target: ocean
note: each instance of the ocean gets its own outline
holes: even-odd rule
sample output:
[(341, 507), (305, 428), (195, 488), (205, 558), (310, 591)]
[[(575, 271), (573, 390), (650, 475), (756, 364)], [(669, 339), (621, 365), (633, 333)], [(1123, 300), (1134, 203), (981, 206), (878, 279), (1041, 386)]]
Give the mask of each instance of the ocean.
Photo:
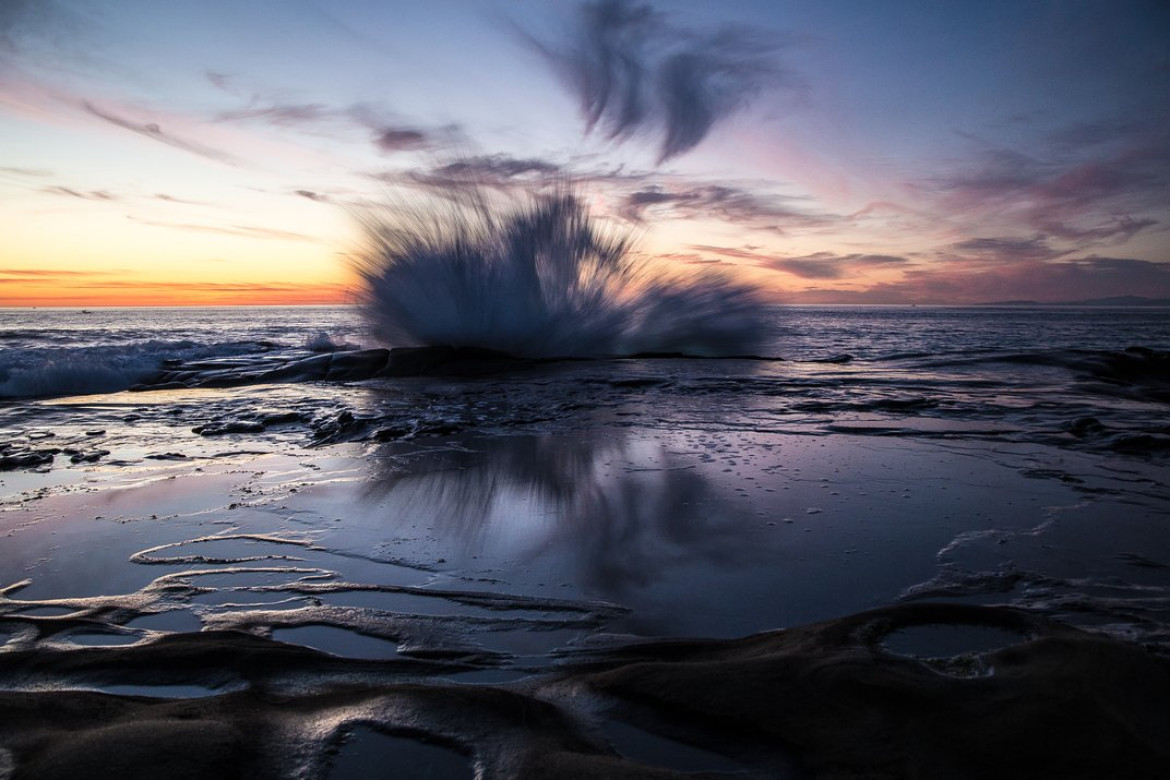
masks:
[[(1170, 310), (1157, 308), (777, 306), (769, 308), (755, 355), (699, 358), (660, 354), (530, 362), (472, 358), (390, 375), (370, 326), (356, 307), (0, 309), (0, 653), (129, 652), (164, 639), (234, 631), (348, 658), (347, 679), (360, 678), (372, 661), (401, 663), (410, 679), (434, 675), (472, 687), (516, 684), (593, 648), (666, 637), (738, 637), (906, 603), (1001, 604), (1170, 655), (1166, 605), (1170, 587)], [(231, 671), (138, 675), (129, 659), (88, 674), (65, 662), (19, 684), (194, 700), (242, 689)], [(357, 778), (371, 766), (370, 732), (348, 728), (366, 758), (337, 757), (336, 734), (279, 771)], [(918, 655), (967, 653), (972, 633), (919, 637)], [(614, 735), (614, 744), (653, 753), (653, 740)], [(675, 769), (735, 769), (700, 757)], [(315, 672), (299, 671), (289, 690), (311, 690)]]

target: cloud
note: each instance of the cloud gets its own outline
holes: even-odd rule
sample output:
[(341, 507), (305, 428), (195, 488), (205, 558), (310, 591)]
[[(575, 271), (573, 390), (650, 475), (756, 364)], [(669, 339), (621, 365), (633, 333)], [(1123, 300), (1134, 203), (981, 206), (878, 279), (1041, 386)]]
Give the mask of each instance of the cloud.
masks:
[(153, 196), (156, 200), (166, 201), (164, 202), (188, 205), (192, 205), (205, 206), (210, 204), (200, 201), (180, 198), (163, 193), (158, 193)]
[(661, 254), (656, 256), (657, 258), (679, 264), (690, 265), (702, 265), (700, 266), (725, 264), (728, 262), (722, 259), (705, 257), (695, 253), (676, 252)]
[(1161, 218), (1170, 208), (1170, 131), (1138, 131), (1132, 123), (1119, 121), (1073, 124), (1057, 135), (1043, 156), (1028, 155), (1009, 149), (992, 146), (972, 137), (967, 138), (980, 145), (971, 159), (956, 170), (923, 183), (920, 188), (939, 197), (942, 210), (953, 218), (977, 220), (988, 217), (1010, 220), (1052, 242), (1063, 242), (1065, 251), (1083, 251), (1092, 247), (1122, 245), (1140, 232), (1159, 224)]
[(810, 255), (795, 257), (776, 257), (763, 259), (759, 264), (763, 267), (784, 272), (803, 279), (832, 280), (852, 278), (865, 271), (873, 269), (900, 268), (907, 266), (910, 262), (907, 258), (897, 256), (870, 254), (860, 254), (838, 255), (828, 252), (820, 252)]
[(45, 177), (50, 176), (54, 173), (49, 170), (7, 166), (0, 166), (0, 174), (22, 177)]
[(243, 225), (214, 226), (198, 224), (165, 222), (139, 219), (132, 217), (127, 218), (144, 225), (196, 232), (252, 238), (317, 243), (321, 243), (320, 239), (309, 235), (276, 229)]
[(296, 190), (295, 194), (299, 196), (315, 202), (321, 202), (325, 203), (330, 202), (330, 198), (327, 195), (303, 189), (301, 190)]
[(999, 237), (987, 238), (975, 238), (953, 244), (948, 249), (965, 260), (976, 259), (997, 263), (1021, 260), (1044, 260), (1053, 259), (1068, 254), (1068, 250), (1053, 249), (1045, 236), (1036, 236), (1029, 239)]
[(344, 284), (297, 284), (273, 282), (186, 282), (164, 281), (112, 280), (92, 283), (86, 285), (95, 289), (114, 290), (167, 290), (193, 292), (239, 293), (318, 293), (325, 295), (346, 289)]
[(233, 122), (260, 120), (267, 124), (283, 127), (315, 123), (336, 117), (339, 113), (321, 104), (287, 104), (252, 107), (232, 111), (222, 112), (215, 117), (216, 121)]
[(526, 35), (579, 100), (587, 131), (600, 129), (609, 140), (622, 141), (643, 133), (659, 135), (659, 164), (697, 146), (718, 123), (750, 103), (765, 87), (792, 86), (797, 80), (775, 61), (779, 43), (756, 31), (727, 27), (708, 33), (674, 27), (648, 5), (623, 0), (597, 0), (581, 5), (577, 27), (566, 42), (542, 42)]
[[(259, 122), (279, 128), (290, 128), (326, 135), (345, 132), (354, 128), (369, 134), (370, 141), (379, 152), (386, 153), (421, 150), (435, 147), (454, 132), (451, 127), (437, 132), (428, 131), (399, 122), (389, 112), (370, 104), (360, 103), (345, 107), (334, 107), (319, 103), (282, 103), (268, 99), (259, 94), (247, 95), (249, 105), (244, 108), (219, 113), (214, 120), (220, 122)], [(208, 72), (207, 77), (216, 86), (233, 94), (241, 94), (227, 75)]]
[(0, 268), (0, 284), (13, 284), (33, 282), (47, 282), (58, 281), (69, 282), (77, 280), (114, 275), (122, 272), (118, 270), (105, 270), (99, 271), (85, 270)]
[(457, 193), (480, 189), (507, 191), (557, 186), (573, 182), (574, 178), (557, 163), (539, 158), (522, 158), (501, 154), (459, 158), (451, 162), (440, 163), (429, 168), (379, 173), (373, 176), (387, 184), (424, 188), (441, 193)]
[(1170, 299), (1170, 264), (1127, 258), (1091, 257), (1057, 261), (1021, 261), (990, 268), (978, 263), (916, 266), (907, 269), (899, 281), (877, 284), (863, 290), (837, 290), (821, 288), (790, 293), (788, 299), (800, 302), (910, 303), (973, 304), (1015, 300), (1032, 300), (1049, 303), (1131, 295)]
[(95, 279), (84, 274), (71, 278), (50, 279), (41, 284), (26, 282), (5, 297), (5, 279), (0, 275), (0, 301), (5, 305), (73, 305), (84, 306), (118, 304), (184, 305), (194, 303), (247, 304), (251, 303), (286, 304), (337, 303), (352, 301), (351, 286), (341, 282), (290, 283), (273, 281), (235, 282), (190, 282), (128, 278), (116, 279)]
[(42, 189), (41, 191), (46, 193), (66, 196), (88, 200), (107, 201), (120, 200), (117, 196), (105, 191), (93, 191), (83, 192), (62, 186), (50, 186)]
[(721, 184), (703, 184), (690, 186), (677, 186), (669, 189), (658, 185), (646, 187), (628, 194), (624, 198), (621, 210), (623, 216), (633, 221), (643, 221), (648, 210), (657, 207), (667, 207), (669, 215), (687, 218), (714, 218), (758, 228), (782, 232), (789, 227), (809, 227), (831, 223), (834, 218), (829, 215), (810, 213), (787, 204), (793, 199), (770, 194), (758, 193), (736, 186)]
[(374, 138), (375, 145), (383, 152), (391, 152), (422, 149), (428, 145), (428, 137), (420, 131), (412, 129), (390, 128), (380, 128), (375, 131)]
[(856, 254), (840, 255), (829, 252), (820, 252), (808, 255), (792, 257), (778, 256), (757, 252), (755, 247), (723, 247), (710, 245), (694, 244), (689, 247), (699, 252), (715, 254), (752, 264), (758, 267), (784, 272), (804, 279), (831, 280), (852, 278), (871, 269), (904, 268), (912, 262), (905, 257), (876, 254)]
[(746, 248), (723, 247), (701, 244), (693, 244), (689, 247), (700, 252), (708, 252), (728, 257), (750, 260), (756, 262), (760, 262), (763, 257), (751, 248)]
[(159, 124), (151, 122), (137, 122), (116, 115), (98, 107), (85, 100), (82, 105), (87, 112), (114, 125), (175, 148), (210, 159), (231, 165), (237, 165), (239, 161), (233, 156), (221, 151), (177, 137), (163, 130)]

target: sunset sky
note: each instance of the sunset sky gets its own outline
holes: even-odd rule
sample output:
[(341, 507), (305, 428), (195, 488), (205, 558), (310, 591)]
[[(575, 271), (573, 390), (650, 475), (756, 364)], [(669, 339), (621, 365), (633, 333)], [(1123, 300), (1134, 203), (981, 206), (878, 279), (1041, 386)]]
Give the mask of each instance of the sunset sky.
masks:
[(361, 240), (353, 211), (371, 203), (426, 197), (468, 182), (517, 197), (549, 185), (572, 181), (597, 214), (622, 222), (640, 235), (640, 251), (680, 266), (735, 265), (781, 302), (966, 303), (1019, 299), (1054, 301), (1121, 295), (1170, 296), (1170, 3), (1117, 0), (741, 0), (638, 3), (543, 0), (0, 0), (0, 306), (238, 303), (329, 303), (355, 299), (348, 257)]

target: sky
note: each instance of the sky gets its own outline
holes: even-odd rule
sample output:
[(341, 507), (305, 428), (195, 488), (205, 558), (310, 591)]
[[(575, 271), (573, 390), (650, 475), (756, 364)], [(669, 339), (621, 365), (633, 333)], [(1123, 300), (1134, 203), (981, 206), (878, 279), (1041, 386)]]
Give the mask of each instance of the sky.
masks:
[(637, 235), (639, 253), (680, 271), (720, 267), (754, 282), (773, 301), (797, 303), (961, 304), (1024, 299), (1051, 302), (1129, 295), (1170, 299), (1170, 6), (1163, 0), (745, 0), (653, 2), (530, 0), (0, 0), (0, 306), (53, 306), (339, 303), (361, 295), (351, 259), (363, 242), (358, 214), (475, 185), (511, 199), (570, 185), (597, 216)]

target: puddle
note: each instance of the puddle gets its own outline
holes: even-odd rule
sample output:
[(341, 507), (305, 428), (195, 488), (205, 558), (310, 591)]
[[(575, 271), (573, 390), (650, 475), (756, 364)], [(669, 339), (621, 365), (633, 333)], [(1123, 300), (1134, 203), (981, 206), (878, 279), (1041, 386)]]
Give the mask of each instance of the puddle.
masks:
[(363, 635), (344, 629), (327, 626), (305, 626), (288, 629), (279, 629), (272, 632), (272, 638), (281, 642), (308, 647), (342, 657), (376, 660), (400, 657), (397, 644), (393, 642)]
[(359, 727), (346, 737), (328, 775), (329, 780), (364, 780), (377, 777), (392, 777), (402, 780), (471, 780), (476, 776), (469, 759), (449, 749), (408, 738), (388, 736), (369, 728)]
[(88, 632), (68, 635), (67, 640), (71, 643), (87, 646), (122, 646), (132, 644), (141, 640), (141, 636), (133, 635), (104, 633), (100, 632)]
[(194, 633), (202, 630), (202, 623), (196, 615), (186, 610), (173, 610), (165, 612), (147, 615), (133, 619), (126, 624), (129, 627), (158, 631), (181, 633)]
[(202, 698), (222, 694), (226, 690), (197, 685), (136, 685), (123, 684), (115, 685), (101, 686), (103, 692), (117, 695), (140, 696), (159, 698)]

